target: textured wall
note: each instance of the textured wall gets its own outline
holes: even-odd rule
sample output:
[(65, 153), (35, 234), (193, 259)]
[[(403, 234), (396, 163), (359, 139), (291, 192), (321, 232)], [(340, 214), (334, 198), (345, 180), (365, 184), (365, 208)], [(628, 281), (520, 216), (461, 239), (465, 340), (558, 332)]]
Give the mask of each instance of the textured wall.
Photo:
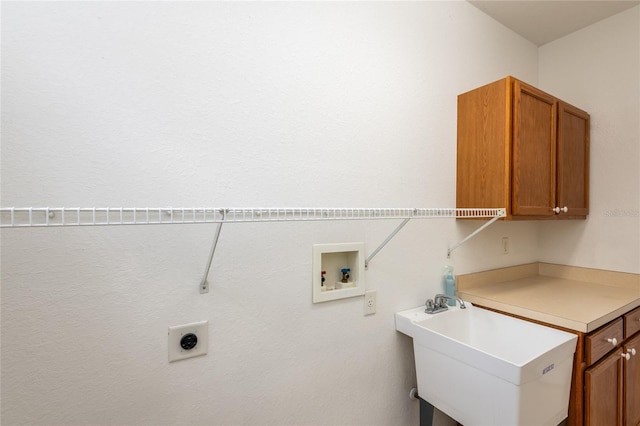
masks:
[(640, 7), (635, 7), (540, 48), (539, 82), (541, 87), (591, 113), (590, 215), (586, 222), (569, 224), (546, 223), (541, 228), (540, 251), (542, 260), (603, 269), (610, 269), (636, 273), (640, 273), (640, 179), (638, 173), (640, 163)]
[[(2, 206), (323, 206), (356, 207), (395, 206), (448, 207), (455, 205), (456, 94), (510, 74), (537, 83), (537, 49), (465, 2), (328, 2), (324, 3), (236, 2), (5, 2), (2, 6)], [(374, 260), (366, 275), (367, 287), (378, 291), (378, 314), (364, 318), (362, 297), (315, 305), (311, 303), (311, 248), (314, 243), (363, 241), (370, 253), (396, 226), (395, 222), (248, 224), (224, 226), (210, 277), (210, 294), (197, 293), (214, 226), (149, 226), (72, 229), (6, 229), (2, 231), (2, 424), (65, 424), (279, 424), (416, 425), (418, 405), (407, 398), (415, 380), (410, 339), (395, 332), (393, 313), (422, 303), (437, 291), (447, 248), (480, 224), (437, 220), (411, 222)], [(536, 224), (499, 223), (456, 252), (452, 261), (458, 273), (538, 260)], [(205, 357), (167, 364), (167, 326), (209, 319), (209, 354)], [(501, 236), (512, 237), (512, 255), (499, 256)]]

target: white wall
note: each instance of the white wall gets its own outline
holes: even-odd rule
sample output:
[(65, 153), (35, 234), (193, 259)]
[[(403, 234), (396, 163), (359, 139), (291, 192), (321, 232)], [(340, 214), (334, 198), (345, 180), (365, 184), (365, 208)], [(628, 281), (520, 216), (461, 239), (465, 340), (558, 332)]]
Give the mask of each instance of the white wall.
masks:
[[(465, 2), (330, 2), (322, 3), (184, 2), (5, 2), (2, 6), (2, 206), (391, 206), (446, 207), (455, 205), (456, 94), (511, 74), (534, 84), (538, 81), (538, 50)], [(2, 424), (322, 424), (417, 425), (418, 405), (407, 398), (415, 381), (410, 340), (394, 330), (393, 312), (419, 305), (438, 291), (446, 249), (480, 224), (433, 220), (412, 222), (375, 258), (366, 276), (368, 288), (378, 290), (377, 315), (364, 317), (362, 297), (315, 305), (311, 303), (311, 248), (314, 243), (363, 241), (371, 252), (397, 224), (393, 222), (252, 224), (225, 225), (213, 264), (210, 294), (199, 295), (196, 288), (209, 250), (214, 226), (172, 226), (42, 229), (6, 229), (2, 231)], [(538, 223), (498, 223), (455, 253), (452, 262), (459, 273), (538, 260)], [(205, 357), (167, 364), (167, 326), (209, 319), (209, 354)], [(499, 256), (501, 236), (512, 238), (512, 254)]]
[(587, 221), (568, 224), (546, 223), (541, 226), (540, 260), (595, 268), (640, 273), (640, 140), (640, 7), (636, 7), (539, 48), (539, 87), (591, 113), (590, 214)]

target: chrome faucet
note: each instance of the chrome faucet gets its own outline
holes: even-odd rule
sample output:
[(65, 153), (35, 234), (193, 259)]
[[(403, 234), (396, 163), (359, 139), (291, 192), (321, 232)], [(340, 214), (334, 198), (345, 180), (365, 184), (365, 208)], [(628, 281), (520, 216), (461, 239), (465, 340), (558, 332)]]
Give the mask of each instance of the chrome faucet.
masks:
[(446, 302), (448, 300), (457, 300), (460, 305), (460, 309), (466, 309), (466, 305), (462, 299), (456, 296), (452, 296), (441, 294), (437, 294), (433, 299), (428, 299), (425, 303), (425, 313), (433, 314), (449, 310)]

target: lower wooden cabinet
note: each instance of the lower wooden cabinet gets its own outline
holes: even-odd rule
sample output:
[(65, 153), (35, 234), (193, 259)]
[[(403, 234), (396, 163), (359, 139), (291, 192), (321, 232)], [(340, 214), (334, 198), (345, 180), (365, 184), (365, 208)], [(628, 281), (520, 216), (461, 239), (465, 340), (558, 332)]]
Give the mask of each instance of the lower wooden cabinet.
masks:
[[(584, 426), (640, 426), (640, 334), (637, 323), (640, 316), (640, 308), (637, 308), (586, 336), (585, 343), (584, 402)], [(581, 424), (578, 420), (571, 424)]]
[(630, 355), (630, 359), (623, 361), (624, 391), (624, 417), (626, 425), (636, 426), (640, 425), (640, 332), (636, 336), (628, 340), (623, 347), (625, 353)]
[(590, 425), (622, 425), (622, 403), (623, 388), (622, 357), (615, 352), (600, 361), (597, 365), (590, 368), (585, 372), (585, 424)]

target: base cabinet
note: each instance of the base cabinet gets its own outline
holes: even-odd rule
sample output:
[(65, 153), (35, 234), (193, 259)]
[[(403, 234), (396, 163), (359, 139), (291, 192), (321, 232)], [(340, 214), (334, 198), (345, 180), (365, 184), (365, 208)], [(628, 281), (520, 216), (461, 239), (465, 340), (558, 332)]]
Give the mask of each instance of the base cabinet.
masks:
[[(584, 374), (584, 425), (589, 426), (617, 425), (632, 426), (640, 426), (640, 325), (640, 308), (636, 308), (621, 317), (586, 335), (585, 341)], [(576, 418), (571, 424), (582, 424)]]

